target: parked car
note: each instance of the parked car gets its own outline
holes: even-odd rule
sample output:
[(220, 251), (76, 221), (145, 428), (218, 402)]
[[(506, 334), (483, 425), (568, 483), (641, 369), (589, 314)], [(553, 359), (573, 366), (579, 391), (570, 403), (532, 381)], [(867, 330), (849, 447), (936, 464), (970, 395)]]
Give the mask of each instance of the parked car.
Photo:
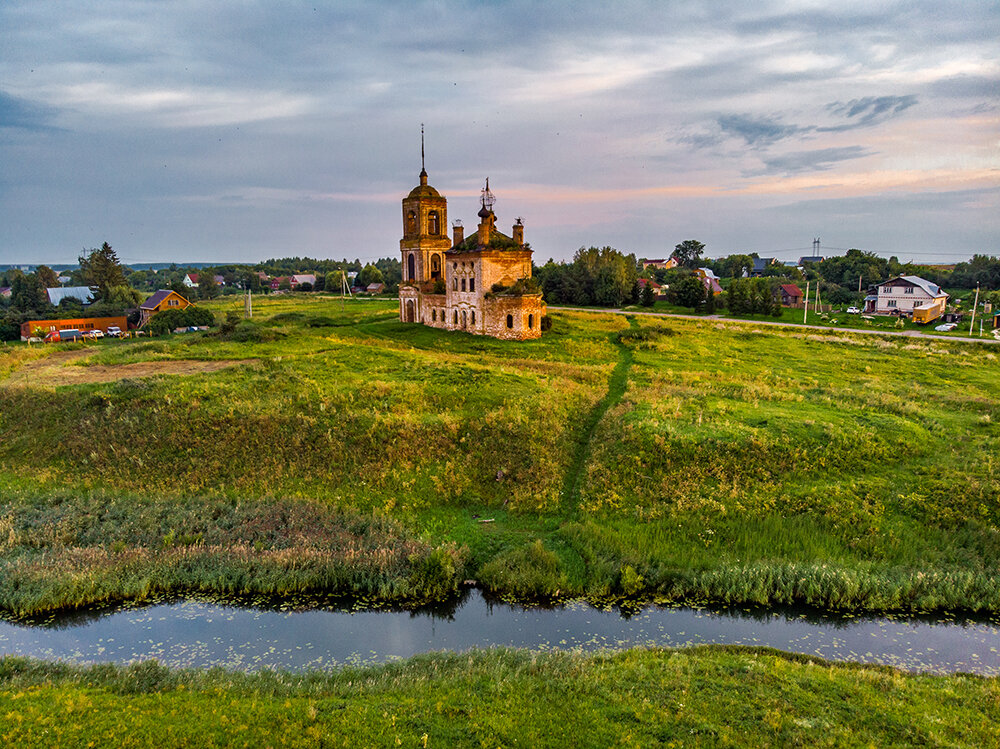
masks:
[(73, 341), (78, 340), (83, 338), (83, 334), (77, 329), (51, 330), (43, 339), (45, 343)]
[(83, 333), (83, 338), (94, 339), (103, 339), (105, 336), (103, 330), (97, 329), (93, 329)]
[(856, 306), (852, 306), (847, 308), (846, 312), (849, 314), (860, 314), (861, 310), (857, 307)]
[(119, 326), (109, 326), (107, 330), (107, 335), (110, 337), (122, 337), (122, 331)]
[(942, 332), (948, 332), (953, 330), (957, 327), (957, 323), (945, 323), (934, 327), (934, 330)]

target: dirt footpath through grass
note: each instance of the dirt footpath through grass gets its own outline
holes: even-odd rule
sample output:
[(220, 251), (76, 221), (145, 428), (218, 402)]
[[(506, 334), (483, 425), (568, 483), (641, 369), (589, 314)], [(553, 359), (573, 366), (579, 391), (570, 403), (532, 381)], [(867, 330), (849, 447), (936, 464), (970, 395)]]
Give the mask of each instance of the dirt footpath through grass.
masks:
[(80, 366), (80, 362), (96, 352), (89, 350), (58, 351), (46, 357), (29, 362), (12, 373), (0, 384), (17, 387), (52, 387), (66, 385), (109, 382), (129, 378), (138, 378), (159, 375), (189, 375), (217, 371), (241, 364), (251, 363), (256, 360), (161, 360), (118, 365), (100, 365)]

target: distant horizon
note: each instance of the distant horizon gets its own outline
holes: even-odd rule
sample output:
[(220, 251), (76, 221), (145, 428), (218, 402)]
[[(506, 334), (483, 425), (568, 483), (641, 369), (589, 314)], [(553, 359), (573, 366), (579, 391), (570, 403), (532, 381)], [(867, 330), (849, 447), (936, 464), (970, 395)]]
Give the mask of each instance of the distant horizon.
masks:
[[(234, 260), (200, 261), (154, 260), (130, 263), (118, 256), (122, 264), (134, 270), (146, 270), (153, 266), (167, 267), (175, 265), (181, 268), (198, 267), (213, 267), (229, 265), (243, 265), (250, 266), (263, 264), (269, 261), (287, 259), (298, 257), (327, 262), (345, 261), (350, 262), (357, 260), (363, 264), (376, 262), (381, 259), (396, 259), (395, 256), (385, 255), (378, 257), (333, 257), (323, 258), (300, 254), (294, 255), (273, 256), (261, 260), (245, 261)], [(813, 247), (807, 247), (800, 250), (788, 249), (779, 252), (739, 251), (718, 255), (704, 256), (704, 260), (717, 260), (733, 254), (752, 254), (756, 252), (759, 257), (772, 257), (782, 262), (796, 261), (803, 257), (812, 257)], [(909, 260), (896, 255), (897, 260), (902, 264), (908, 264), (928, 266), (951, 266), (961, 262), (970, 262), (974, 255), (984, 255), (996, 258), (997, 253), (978, 251), (961, 258), (946, 260)], [(22, 262), (0, 263), (0, 272), (26, 266), (32, 269), (44, 264), (56, 271), (71, 270), (79, 267), (78, 262), (41, 262)], [(820, 248), (820, 256), (827, 258), (841, 256), (851, 249), (856, 249), (866, 252), (871, 252), (862, 248)], [(671, 253), (653, 256), (636, 255), (637, 260), (667, 258)], [(536, 254), (532, 261), (539, 266), (544, 265), (550, 258), (540, 260)], [(888, 260), (895, 255), (875, 252), (877, 257)], [(556, 259), (556, 262), (571, 262), (572, 258)], [(794, 256), (781, 257), (782, 253), (794, 252)]]

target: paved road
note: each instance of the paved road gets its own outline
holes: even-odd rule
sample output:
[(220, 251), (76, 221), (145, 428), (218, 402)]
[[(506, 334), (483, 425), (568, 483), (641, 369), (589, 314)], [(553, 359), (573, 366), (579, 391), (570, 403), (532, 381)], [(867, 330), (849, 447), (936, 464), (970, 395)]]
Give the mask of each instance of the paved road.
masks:
[(676, 318), (703, 321), (707, 320), (779, 327), (802, 328), (834, 333), (844, 332), (871, 335), (879, 335), (959, 342), (980, 343), (998, 345), (1000, 340), (989, 336), (971, 338), (930, 334), (912, 330), (894, 331), (823, 326), (771, 321), (748, 320), (711, 315), (700, 316), (669, 313), (663, 313), (601, 308), (584, 308), (549, 305), (550, 309), (584, 312), (622, 314), (666, 318)]

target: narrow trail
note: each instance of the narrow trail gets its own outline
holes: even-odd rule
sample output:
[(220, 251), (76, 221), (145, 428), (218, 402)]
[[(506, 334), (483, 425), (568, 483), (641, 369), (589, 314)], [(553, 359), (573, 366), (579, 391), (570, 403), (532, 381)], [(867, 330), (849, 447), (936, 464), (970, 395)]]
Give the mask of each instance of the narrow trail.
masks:
[[(580, 426), (576, 448), (564, 479), (561, 504), (565, 510), (575, 511), (579, 503), (580, 486), (585, 467), (590, 456), (592, 439), (598, 425), (608, 410), (619, 403), (626, 390), (628, 373), (633, 363), (633, 353), (630, 348), (616, 339), (617, 333), (611, 333), (611, 340), (619, 350), (619, 359), (609, 378), (607, 394), (595, 404)], [(638, 329), (638, 320), (630, 315), (626, 318), (632, 329)]]

